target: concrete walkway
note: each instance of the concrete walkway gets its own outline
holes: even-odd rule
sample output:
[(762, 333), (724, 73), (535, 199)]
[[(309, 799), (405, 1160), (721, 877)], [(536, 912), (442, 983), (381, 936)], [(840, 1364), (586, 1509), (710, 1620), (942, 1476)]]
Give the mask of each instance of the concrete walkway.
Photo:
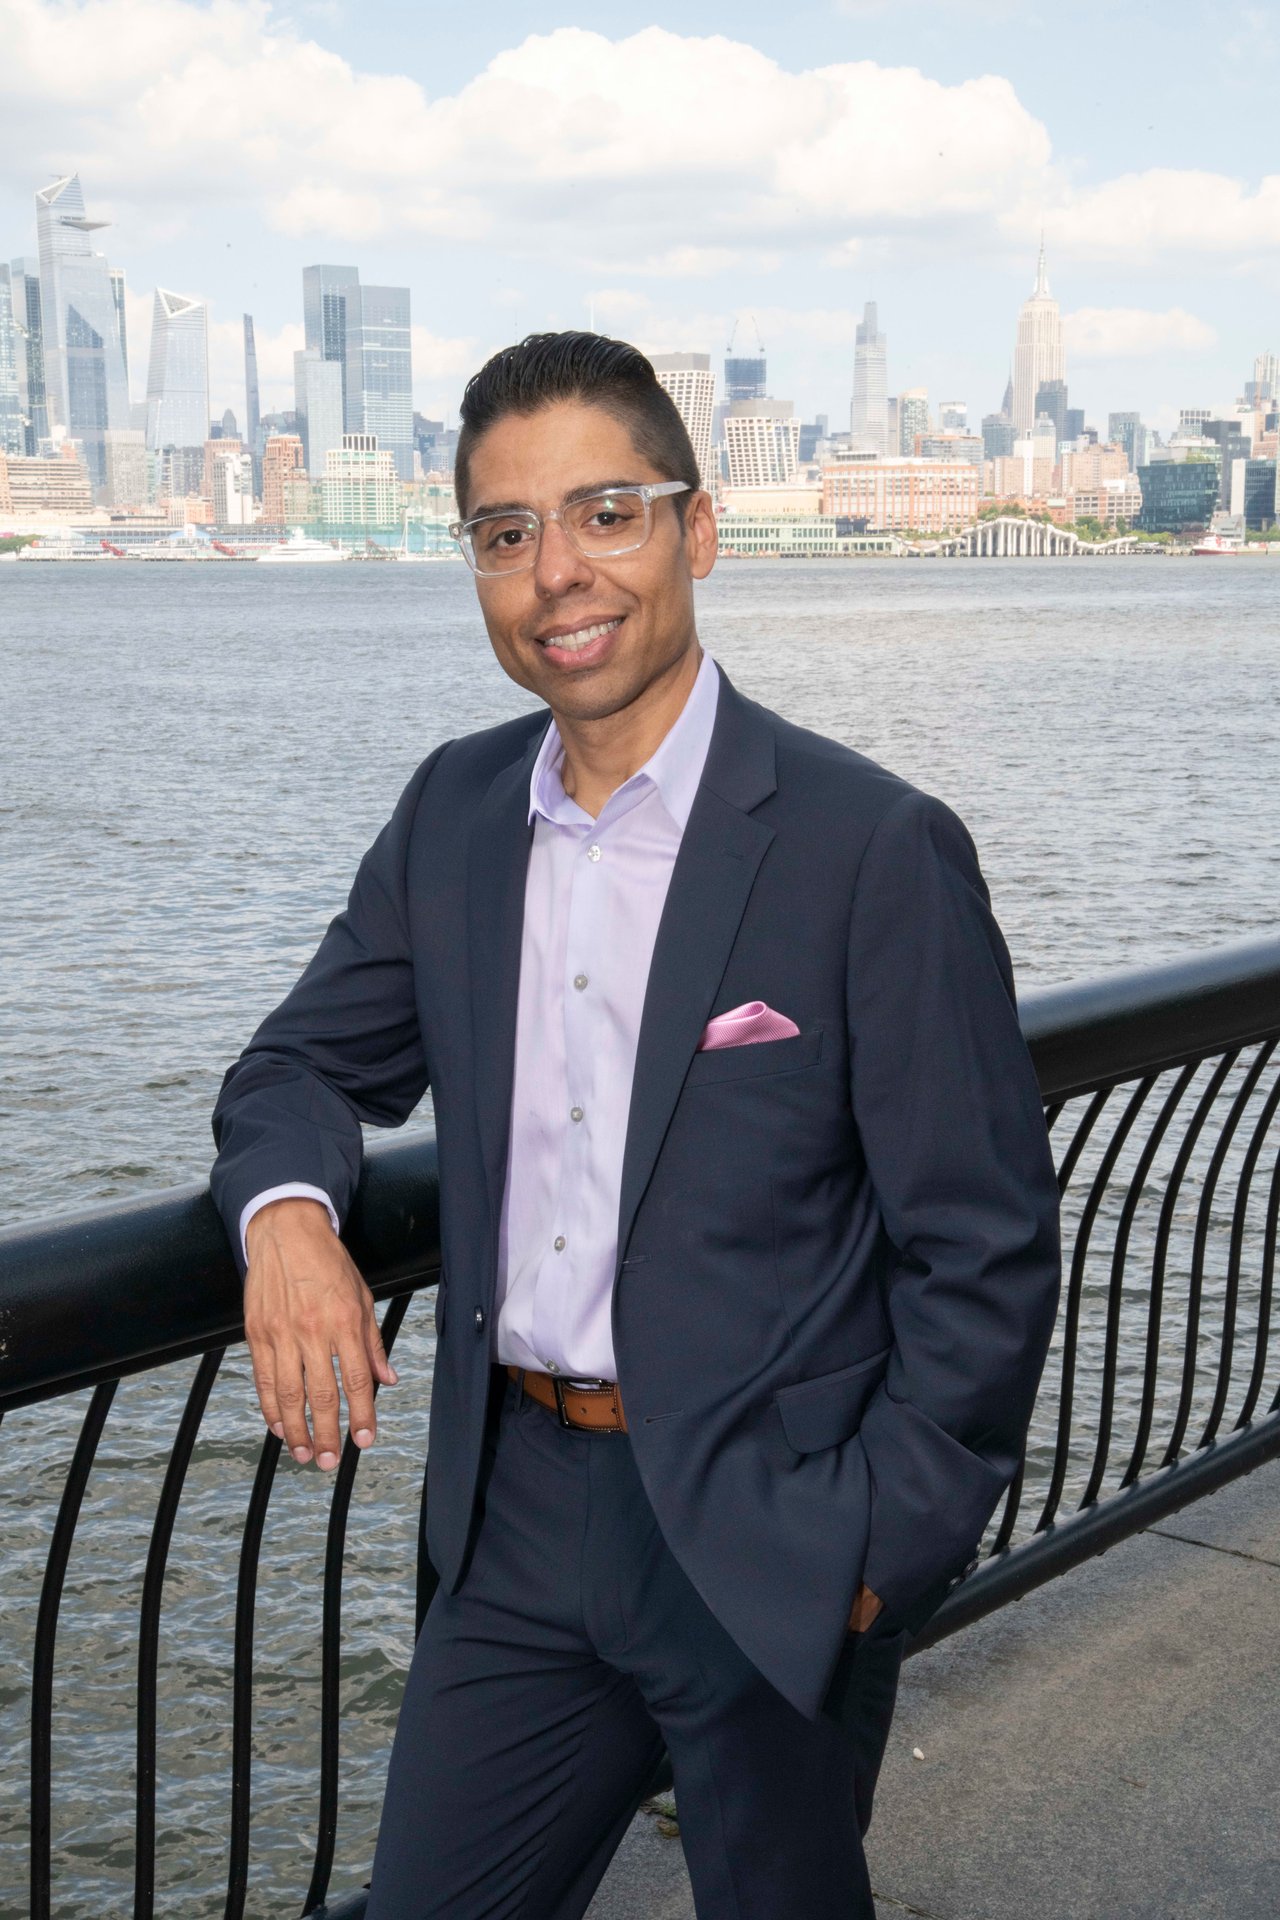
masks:
[[(906, 1664), (868, 1846), (879, 1920), (1274, 1920), (1280, 1915), (1280, 1465), (1272, 1464)], [(639, 1816), (590, 1910), (589, 1920), (694, 1920), (678, 1838), (664, 1837), (654, 1816)]]

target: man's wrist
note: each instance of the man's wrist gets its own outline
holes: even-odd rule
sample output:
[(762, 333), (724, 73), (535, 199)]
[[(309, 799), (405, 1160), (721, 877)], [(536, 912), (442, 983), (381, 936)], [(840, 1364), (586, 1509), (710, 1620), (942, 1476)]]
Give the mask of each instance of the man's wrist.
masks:
[(323, 1190), (301, 1182), (284, 1184), (262, 1191), (246, 1204), (241, 1214), (240, 1223), (241, 1244), (247, 1266), (249, 1259), (249, 1233), (254, 1222), (269, 1210), (275, 1210), (287, 1203), (302, 1202), (308, 1212), (314, 1207), (320, 1207), (334, 1235), (340, 1233), (340, 1223), (330, 1196)]

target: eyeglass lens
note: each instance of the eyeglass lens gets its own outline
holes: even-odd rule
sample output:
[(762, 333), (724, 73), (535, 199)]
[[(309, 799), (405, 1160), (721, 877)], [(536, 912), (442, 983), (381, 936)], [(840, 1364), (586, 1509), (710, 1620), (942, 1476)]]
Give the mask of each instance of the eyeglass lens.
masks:
[[(571, 540), (583, 554), (605, 557), (632, 551), (643, 544), (648, 532), (649, 510), (643, 493), (620, 489), (588, 496), (565, 507), (557, 516)], [(534, 564), (543, 524), (535, 513), (518, 511), (485, 517), (470, 523), (466, 530), (477, 569), (484, 572), (512, 572)]]

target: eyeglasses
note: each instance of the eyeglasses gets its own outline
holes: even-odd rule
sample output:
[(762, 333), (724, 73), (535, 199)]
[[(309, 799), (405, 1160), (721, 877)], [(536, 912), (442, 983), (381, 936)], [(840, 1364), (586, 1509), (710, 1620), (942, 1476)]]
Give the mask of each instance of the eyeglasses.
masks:
[(652, 528), (652, 501), (691, 490), (688, 482), (673, 481), (604, 489), (542, 514), (522, 508), (484, 514), (450, 525), (449, 532), (475, 573), (482, 576), (516, 573), (536, 564), (544, 525), (558, 520), (572, 545), (587, 558), (610, 558), (636, 551), (647, 542)]

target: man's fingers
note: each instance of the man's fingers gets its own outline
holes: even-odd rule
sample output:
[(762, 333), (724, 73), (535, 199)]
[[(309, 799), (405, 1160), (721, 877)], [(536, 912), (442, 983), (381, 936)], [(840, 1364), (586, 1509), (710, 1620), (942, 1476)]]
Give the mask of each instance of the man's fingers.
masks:
[(331, 1350), (309, 1346), (305, 1351), (306, 1396), (310, 1408), (316, 1462), (327, 1471), (337, 1465), (341, 1447), (339, 1418), (340, 1396), (334, 1370)]
[(387, 1355), (370, 1297), (366, 1319), (366, 1343), (375, 1374), (383, 1384), (398, 1384), (398, 1376)]
[(357, 1335), (344, 1341), (338, 1351), (343, 1393), (346, 1397), (349, 1429), (357, 1445), (362, 1447), (371, 1445), (376, 1437), (376, 1418), (374, 1394), (374, 1358), (366, 1345), (366, 1339)]
[(280, 1415), (273, 1367), (268, 1359), (259, 1357), (259, 1353), (251, 1345), (250, 1356), (255, 1388), (265, 1423), (278, 1439), (284, 1440), (284, 1430)]
[(301, 1365), (295, 1358), (280, 1363), (276, 1384), (276, 1402), (284, 1440), (295, 1460), (302, 1464), (311, 1459), (313, 1451), (312, 1438), (306, 1421), (306, 1396)]

